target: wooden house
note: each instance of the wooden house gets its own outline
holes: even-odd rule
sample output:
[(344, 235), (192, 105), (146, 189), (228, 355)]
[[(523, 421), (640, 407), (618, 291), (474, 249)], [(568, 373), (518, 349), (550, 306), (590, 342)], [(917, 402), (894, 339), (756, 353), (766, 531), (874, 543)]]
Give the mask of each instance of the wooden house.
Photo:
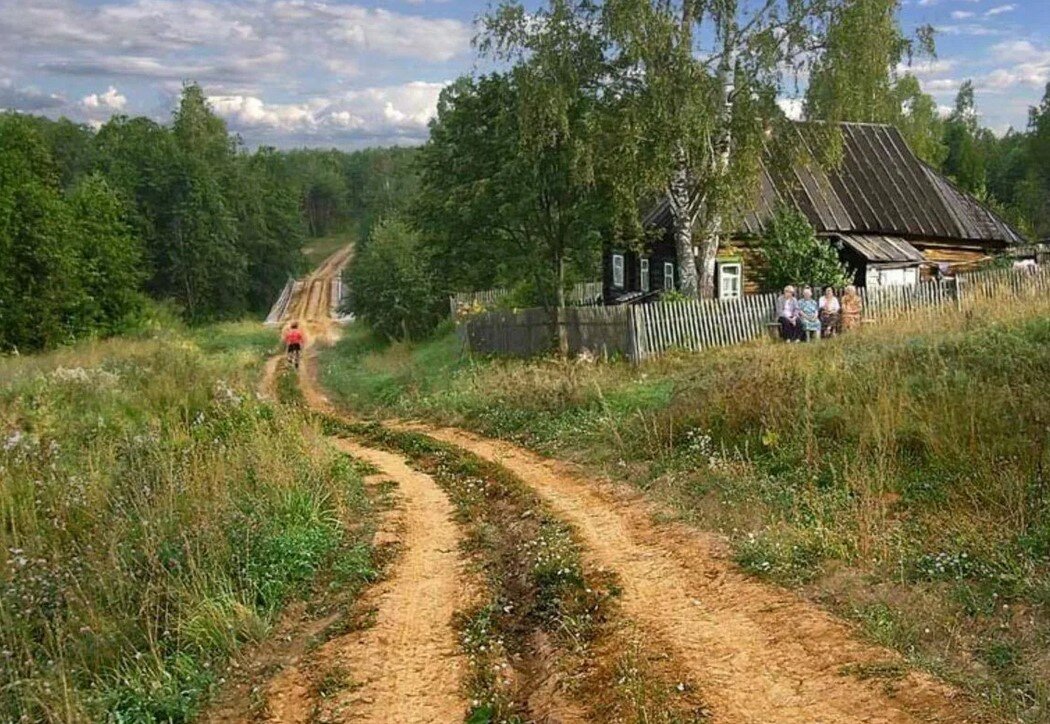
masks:
[[(770, 291), (763, 283), (763, 256), (758, 249), (765, 222), (783, 205), (793, 206), (805, 215), (820, 238), (833, 245), (854, 272), (857, 286), (912, 284), (926, 278), (972, 269), (1024, 241), (1021, 235), (992, 211), (915, 156), (897, 129), (887, 125), (842, 123), (842, 160), (832, 168), (823, 169), (813, 162), (777, 172), (768, 165), (763, 169), (754, 205), (737, 216), (736, 228), (722, 241), (716, 265), (716, 292), (720, 298), (735, 298), (743, 294)], [(603, 283), (607, 303), (628, 302), (652, 296), (661, 291), (677, 287), (677, 261), (667, 200), (657, 203), (644, 220), (646, 227), (657, 232), (641, 252), (609, 246), (604, 256)], [(805, 124), (797, 124), (799, 142), (812, 145), (814, 136), (804, 132)], [(800, 155), (815, 157), (814, 148)]]

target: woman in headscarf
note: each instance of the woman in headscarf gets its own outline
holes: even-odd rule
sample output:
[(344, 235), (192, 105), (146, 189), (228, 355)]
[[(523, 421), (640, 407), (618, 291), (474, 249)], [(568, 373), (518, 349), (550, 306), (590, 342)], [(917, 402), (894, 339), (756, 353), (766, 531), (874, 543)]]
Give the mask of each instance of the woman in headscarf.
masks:
[(787, 342), (800, 341), (801, 331), (799, 324), (798, 301), (795, 297), (795, 288), (789, 285), (784, 288), (782, 295), (778, 297), (776, 304), (776, 313), (780, 328), (781, 339)]
[(828, 338), (834, 335), (838, 332), (840, 317), (841, 306), (833, 288), (829, 285), (820, 299), (819, 304), (820, 309), (819, 316), (821, 327), (822, 337)]
[(805, 340), (809, 341), (820, 338), (821, 324), (819, 316), (819, 305), (817, 300), (813, 299), (813, 289), (807, 286), (803, 289), (802, 298), (798, 303), (799, 315)]
[(841, 301), (841, 327), (843, 331), (848, 331), (858, 328), (861, 322), (862, 312), (862, 301), (855, 286), (851, 285), (845, 288)]

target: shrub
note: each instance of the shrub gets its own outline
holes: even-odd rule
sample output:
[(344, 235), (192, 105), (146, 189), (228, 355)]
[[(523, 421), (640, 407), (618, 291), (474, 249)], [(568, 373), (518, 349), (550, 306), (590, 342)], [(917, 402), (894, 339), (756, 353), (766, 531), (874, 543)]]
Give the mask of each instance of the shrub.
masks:
[(762, 252), (766, 265), (763, 281), (768, 288), (779, 289), (789, 284), (807, 284), (817, 288), (829, 286), (842, 288), (853, 276), (839, 259), (837, 251), (828, 243), (816, 237), (814, 230), (804, 215), (790, 208), (781, 208), (770, 221), (763, 238)]
[(374, 227), (367, 243), (359, 251), (347, 271), (348, 296), (345, 309), (364, 321), (378, 334), (390, 340), (420, 339), (431, 333), (444, 316), (446, 304), (430, 267), (428, 255), (421, 242), (418, 232), (402, 219), (394, 217), (380, 222)]

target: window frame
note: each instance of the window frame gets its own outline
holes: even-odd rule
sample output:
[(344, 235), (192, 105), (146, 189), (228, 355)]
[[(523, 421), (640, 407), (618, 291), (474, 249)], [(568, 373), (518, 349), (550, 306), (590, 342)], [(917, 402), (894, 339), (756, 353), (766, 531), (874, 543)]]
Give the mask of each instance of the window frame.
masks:
[(647, 293), (651, 291), (650, 270), (650, 261), (648, 257), (640, 257), (639, 262), (639, 273), (640, 291)]
[[(675, 281), (675, 263), (665, 261), (663, 264), (663, 288), (665, 291), (676, 290)], [(668, 279), (670, 279), (670, 284), (668, 284)]]
[[(739, 260), (728, 260), (718, 263), (718, 299), (725, 300), (739, 299), (743, 297), (743, 263)], [(733, 276), (736, 280), (736, 286), (735, 293), (731, 295), (727, 294), (724, 284), (727, 269), (735, 269)]]
[(614, 287), (622, 290), (625, 286), (626, 275), (625, 254), (614, 253), (611, 260), (612, 282)]

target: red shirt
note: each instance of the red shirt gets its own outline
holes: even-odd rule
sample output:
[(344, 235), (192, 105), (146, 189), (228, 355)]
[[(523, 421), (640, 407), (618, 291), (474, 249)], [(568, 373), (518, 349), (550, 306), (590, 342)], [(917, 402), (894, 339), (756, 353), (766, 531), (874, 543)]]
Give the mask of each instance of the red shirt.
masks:
[(289, 329), (285, 335), (285, 343), (289, 345), (294, 344), (302, 345), (303, 337), (301, 330), (297, 329)]

